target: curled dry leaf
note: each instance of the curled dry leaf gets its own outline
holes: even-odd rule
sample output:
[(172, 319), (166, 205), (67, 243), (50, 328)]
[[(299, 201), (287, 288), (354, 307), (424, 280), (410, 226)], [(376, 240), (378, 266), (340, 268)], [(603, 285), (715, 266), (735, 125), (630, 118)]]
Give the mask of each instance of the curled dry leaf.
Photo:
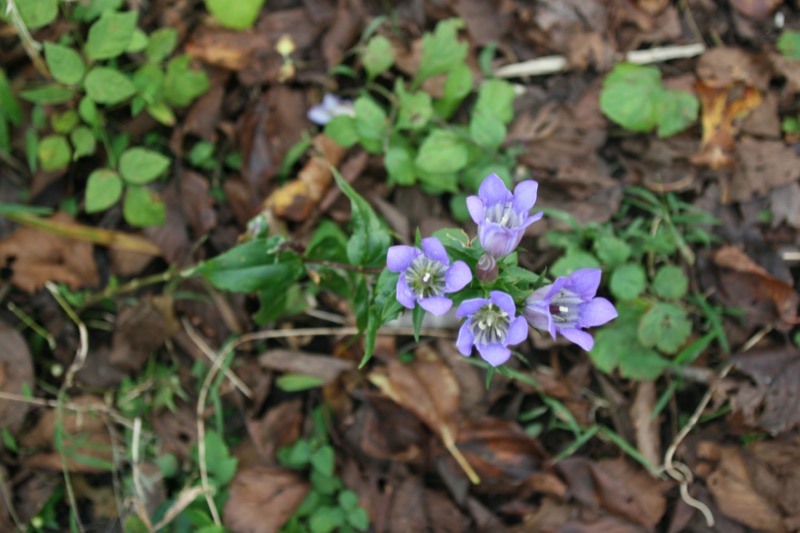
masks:
[(764, 429), (772, 434), (776, 434), (793, 429), (800, 424), (800, 396), (797, 391), (800, 390), (800, 360), (796, 349), (788, 347), (758, 350), (736, 355), (732, 359), (736, 368), (750, 378), (741, 382), (730, 399), (733, 410), (742, 413), (745, 423), (753, 427)]
[(256, 54), (270, 49), (270, 44), (266, 35), (259, 33), (234, 31), (221, 28), (200, 27), (192, 35), (190, 40), (185, 47), (187, 53), (198, 58), (207, 64), (231, 70), (240, 70), (250, 63)]
[(623, 518), (652, 530), (660, 521), (666, 511), (666, 499), (664, 494), (670, 487), (671, 483), (655, 481), (644, 469), (634, 467), (623, 459), (605, 460), (596, 463), (584, 458), (574, 457), (560, 461), (555, 467), (566, 481), (569, 491), (578, 502), (591, 509), (601, 507), (611, 514)]
[(162, 345), (166, 339), (179, 329), (179, 325), (174, 314), (172, 297), (167, 295), (139, 299), (135, 305), (123, 307), (119, 312), (112, 339), (112, 350), (110, 356), (110, 360), (113, 365), (128, 372), (138, 372), (154, 351)]
[(369, 376), (369, 380), (388, 397), (413, 413), (441, 438), (444, 445), (472, 481), (477, 484), (479, 478), (455, 445), (458, 436), (460, 392), (458, 382), (452, 371), (434, 350), (417, 350), (415, 362), (407, 365), (391, 358), (387, 367), (375, 370)]
[(734, 166), (735, 137), (739, 130), (739, 122), (761, 104), (762, 99), (760, 91), (754, 87), (738, 83), (725, 87), (709, 85), (702, 81), (698, 81), (695, 85), (695, 90), (699, 97), (702, 109), (701, 118), (703, 132), (700, 152), (690, 158), (692, 163), (713, 169), (728, 168)]
[[(0, 321), (0, 391), (11, 394), (22, 396), (25, 390), (33, 390), (34, 384), (34, 373), (32, 357), (24, 338), (19, 332), (4, 321)], [(29, 409), (29, 404), (0, 399), (0, 427), (6, 428), (13, 435), (19, 430)]]
[(273, 192), (264, 203), (264, 207), (279, 217), (298, 222), (306, 219), (325, 194), (332, 183), (333, 174), (330, 167), (336, 167), (344, 156), (346, 150), (338, 145), (331, 139), (323, 134), (319, 134), (314, 138), (313, 145), (316, 152), (306, 164), (295, 179)]
[(720, 445), (712, 442), (704, 441), (699, 444), (696, 451), (699, 458), (716, 462), (716, 468), (706, 477), (706, 484), (720, 510), (723, 514), (756, 530), (771, 533), (783, 533), (787, 531), (783, 524), (783, 518), (778, 507), (755, 486), (747, 460), (742, 450), (737, 447)]
[(795, 183), (800, 176), (800, 157), (792, 147), (786, 145), (781, 141), (747, 139), (743, 138), (736, 147), (736, 159), (737, 165), (728, 188), (723, 188), (721, 195), (721, 202), (726, 203), (733, 201), (744, 202), (755, 196), (764, 196), (775, 188)]
[(261, 466), (239, 470), (229, 486), (229, 497), (224, 508), (224, 524), (226, 528), (239, 533), (275, 533), (279, 531), (301, 503), (310, 489), (309, 484), (296, 473), (287, 469)]
[(758, 20), (763, 20), (770, 16), (783, 2), (783, 0), (731, 0), (731, 3), (737, 12), (747, 17)]
[(300, 399), (283, 402), (268, 409), (261, 418), (250, 417), (245, 420), (248, 433), (261, 459), (268, 463), (275, 463), (275, 451), (284, 446), (288, 446), (295, 442), (300, 436), (300, 430), (303, 422), (302, 403)]
[(338, 0), (336, 12), (330, 27), (323, 38), (322, 43), (322, 54), (326, 61), (327, 68), (331, 69), (339, 64), (346, 50), (352, 46), (357, 39), (362, 27), (362, 20), (365, 15), (365, 9), (362, 0)]
[[(718, 286), (720, 297), (730, 305), (734, 305), (738, 302), (746, 309), (751, 320), (765, 323), (779, 319), (786, 325), (797, 322), (797, 307), (800, 297), (791, 285), (773, 276), (747, 256), (741, 249), (733, 246), (724, 246), (715, 252), (713, 256), (714, 263), (722, 269)], [(759, 304), (772, 304), (772, 309), (765, 310), (759, 308)], [(770, 321), (769, 314), (770, 310), (773, 316)]]
[[(11, 282), (17, 287), (25, 292), (32, 293), (44, 287), (45, 282), (50, 281), (65, 283), (73, 289), (88, 287), (96, 287), (99, 283), (99, 276), (93, 256), (93, 245), (89, 242), (63, 237), (46, 230), (23, 226), (0, 242), (0, 265), (10, 266), (12, 270)], [(68, 226), (74, 225), (72, 217), (64, 213), (59, 213), (45, 220), (51, 225)]]
[(328, 385), (338, 378), (343, 373), (355, 369), (355, 362), (336, 358), (321, 354), (311, 354), (295, 350), (283, 349), (274, 349), (259, 356), (259, 362), (262, 367), (279, 371), (316, 377), (322, 380), (322, 385)]

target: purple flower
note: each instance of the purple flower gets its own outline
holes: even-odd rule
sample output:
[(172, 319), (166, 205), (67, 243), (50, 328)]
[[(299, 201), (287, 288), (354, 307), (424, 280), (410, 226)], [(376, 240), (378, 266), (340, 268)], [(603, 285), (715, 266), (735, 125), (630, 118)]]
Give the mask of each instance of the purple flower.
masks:
[(527, 227), (542, 217), (542, 213), (528, 216), (537, 198), (538, 183), (532, 180), (523, 181), (516, 186), (513, 194), (509, 191), (502, 180), (495, 174), (491, 174), (481, 183), (478, 196), (467, 197), (467, 206), (472, 219), (478, 226), (478, 234), (481, 245), (486, 252), (496, 258), (507, 256), (518, 246)]
[(535, 328), (549, 331), (554, 340), (557, 332), (587, 351), (591, 350), (594, 344), (593, 336), (581, 329), (601, 325), (617, 317), (618, 313), (611, 302), (601, 297), (595, 297), (601, 278), (601, 270), (588, 268), (577, 270), (567, 277), (559, 277), (551, 284), (537, 289), (527, 300), (523, 313), (528, 322)]
[(500, 291), (491, 291), (489, 299), (479, 298), (466, 300), (462, 302), (457, 311), (457, 317), (468, 317), (460, 328), (456, 344), (460, 353), (466, 356), (471, 355), (473, 345), (477, 348), (480, 355), (483, 359), (493, 366), (501, 365), (509, 359), (512, 351), (506, 346), (518, 344), (525, 340), (528, 334), (528, 329), (524, 316), (516, 316), (516, 307), (510, 295)]
[(332, 94), (326, 93), (323, 98), (322, 103), (311, 107), (307, 113), (307, 118), (311, 121), (319, 125), (325, 125), (336, 116), (341, 115), (355, 116), (353, 104), (348, 100), (343, 100)]
[(468, 266), (462, 261), (456, 261), (451, 265), (444, 247), (436, 237), (430, 237), (421, 240), (422, 250), (411, 246), (401, 245), (389, 247), (387, 257), (387, 269), (393, 272), (400, 272), (396, 288), (397, 300), (406, 308), (413, 309), (417, 301), (424, 310), (436, 315), (442, 315), (452, 308), (452, 300), (442, 295), (458, 291), (472, 281), (472, 274)]

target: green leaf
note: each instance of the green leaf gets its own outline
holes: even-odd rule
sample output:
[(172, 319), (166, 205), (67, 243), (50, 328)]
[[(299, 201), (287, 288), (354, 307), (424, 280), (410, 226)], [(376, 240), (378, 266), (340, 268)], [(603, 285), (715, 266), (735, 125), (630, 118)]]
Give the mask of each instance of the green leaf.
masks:
[(661, 75), (658, 69), (654, 67), (636, 65), (628, 63), (617, 63), (604, 81), (600, 97), (600, 107), (605, 115), (628, 130), (646, 132), (652, 130), (656, 123), (656, 106), (659, 102), (659, 93), (664, 90), (661, 85)]
[(35, 88), (21, 91), (20, 95), (23, 99), (33, 103), (47, 105), (54, 105), (69, 102), (75, 95), (75, 91), (72, 89), (59, 84), (49, 84)]
[(169, 167), (171, 163), (171, 159), (157, 152), (148, 149), (137, 147), (124, 150), (119, 159), (119, 169), (122, 177), (127, 183), (141, 185), (151, 182), (165, 172)]
[(483, 113), (496, 119), (506, 125), (511, 121), (514, 115), (513, 104), (515, 93), (513, 85), (503, 80), (493, 79), (482, 84), (478, 93), (478, 98), (474, 109), (474, 113)]
[(250, 27), (254, 24), (265, 1), (266, 0), (238, 0), (234, 3), (227, 0), (205, 0), (206, 7), (217, 22), (224, 27), (231, 29), (240, 30), (246, 29)]
[[(18, 10), (20, 16), (26, 27), (30, 30), (34, 30), (46, 26), (55, 20), (58, 14), (58, 0), (17, 0), (15, 4)], [(0, 15), (5, 15), (4, 10)], [(5, 5), (5, 1), (1, 4)]]
[(663, 298), (677, 300), (682, 298), (686, 295), (688, 288), (688, 279), (680, 267), (672, 265), (660, 267), (653, 280), (653, 289), (655, 294)]
[(383, 142), (387, 127), (387, 117), (384, 109), (368, 96), (362, 96), (355, 100), (354, 104), (355, 114), (355, 128), (361, 143), (367, 152), (377, 154), (383, 152)]
[(299, 256), (293, 252), (279, 250), (279, 245), (284, 241), (278, 237), (271, 237), (265, 241), (256, 240), (243, 243), (220, 255), (204, 262), (197, 269), (197, 273), (203, 275), (216, 287), (224, 290), (247, 293), (259, 291), (273, 286), (289, 284), (300, 278), (304, 272), (303, 264)]
[(458, 135), (448, 130), (435, 129), (423, 140), (415, 161), (416, 166), (424, 172), (435, 173), (452, 173), (462, 169), (467, 165), (469, 155), (466, 145)]
[(688, 338), (692, 330), (692, 324), (683, 308), (673, 304), (661, 302), (656, 302), (643, 316), (638, 329), (638, 338), (642, 345), (649, 347), (655, 347), (666, 354), (674, 354), (681, 348)]
[(356, 129), (356, 123), (355, 118), (347, 115), (336, 115), (324, 126), (324, 133), (342, 147), (349, 148), (359, 141), (359, 135)]
[(312, 452), (309, 441), (304, 439), (299, 439), (292, 445), (279, 449), (277, 455), (278, 461), (285, 467), (293, 469), (303, 469), (309, 464)]
[(159, 66), (152, 64), (145, 64), (136, 70), (133, 76), (133, 83), (136, 88), (138, 93), (147, 103), (156, 103), (161, 101), (163, 97), (165, 76), (164, 72)]
[(80, 100), (78, 107), (78, 113), (82, 120), (91, 126), (100, 126), (100, 116), (98, 113), (97, 107), (94, 101), (86, 95)]
[(166, 213), (166, 208), (160, 196), (155, 192), (145, 187), (132, 185), (127, 188), (123, 203), (123, 215), (126, 221), (132, 226), (137, 227), (157, 226), (164, 224)]
[(362, 56), (362, 60), (364, 67), (367, 72), (369, 79), (373, 79), (387, 70), (393, 65), (395, 58), (395, 53), (390, 41), (385, 37), (381, 35), (376, 35), (367, 43)]
[(62, 135), (49, 135), (40, 140), (37, 153), (41, 168), (45, 171), (52, 171), (64, 169), (70, 163), (72, 156), (72, 152), (66, 138)]
[(146, 105), (146, 110), (149, 115), (162, 124), (168, 126), (174, 126), (176, 123), (176, 118), (171, 108), (163, 102), (158, 102)]
[(49, 71), (57, 81), (67, 85), (74, 85), (79, 83), (82, 79), (85, 73), (86, 69), (82, 58), (76, 51), (69, 47), (50, 42), (44, 42), (44, 49), (45, 58)]
[(68, 134), (78, 125), (80, 119), (77, 113), (73, 110), (70, 109), (63, 112), (54, 112), (51, 116), (51, 126), (55, 133)]
[(447, 193), (456, 193), (458, 190), (458, 180), (455, 172), (428, 172), (418, 167), (415, 167), (418, 182), (425, 193), (429, 195), (438, 196)]
[(369, 311), (367, 326), (364, 335), (364, 355), (359, 366), (363, 367), (371, 357), (374, 350), (377, 330), (388, 321), (398, 317), (404, 308), (396, 299), (396, 285), (400, 274), (384, 269), (378, 277), (373, 294), (373, 299)]
[(423, 37), (421, 62), (413, 85), (417, 86), (425, 80), (433, 76), (446, 73), (464, 63), (467, 54), (468, 42), (458, 42), (457, 31), (464, 26), (463, 20), (455, 18), (439, 21), (433, 33), (427, 33)]
[(73, 161), (78, 159), (81, 157), (94, 154), (96, 147), (96, 140), (90, 129), (84, 126), (79, 126), (70, 133), (70, 140), (74, 149), (73, 157)]
[(404, 186), (410, 186), (414, 184), (416, 180), (413, 157), (412, 152), (407, 148), (398, 146), (394, 146), (389, 149), (384, 158), (384, 164), (388, 173), (389, 179), (389, 183)]
[(125, 51), (129, 53), (135, 53), (143, 51), (147, 47), (148, 39), (147, 34), (140, 29), (135, 27), (132, 37)]
[(238, 463), (238, 459), (231, 456), (228, 447), (220, 435), (215, 430), (206, 430), (205, 437), (205, 454), (206, 466), (208, 473), (216, 482), (216, 487), (222, 487), (228, 484), (233, 478), (236, 472)]
[(785, 30), (778, 39), (777, 46), (781, 53), (787, 58), (793, 60), (800, 60), (800, 31), (792, 30)]
[(443, 97), (435, 102), (434, 109), (439, 116), (445, 119), (449, 118), (458, 107), (465, 97), (472, 92), (473, 84), (473, 76), (469, 67), (465, 64), (460, 64), (449, 72), (444, 84)]
[(605, 264), (611, 267), (615, 267), (627, 261), (631, 254), (631, 248), (624, 240), (612, 235), (602, 235), (594, 241), (594, 250), (600, 260)]
[(116, 204), (122, 195), (123, 189), (123, 184), (122, 180), (117, 173), (110, 169), (104, 168), (93, 170), (89, 176), (86, 187), (85, 198), (85, 209), (87, 213), (93, 213), (103, 211)]
[(590, 253), (577, 248), (569, 248), (564, 255), (554, 262), (550, 270), (553, 276), (567, 276), (577, 270), (584, 268), (600, 268), (600, 265), (596, 258)]
[(327, 219), (323, 219), (318, 225), (306, 248), (305, 256), (316, 259), (327, 260), (338, 262), (343, 262), (347, 260), (346, 252), (347, 240), (347, 236), (337, 224)]
[(148, 61), (154, 63), (160, 63), (172, 54), (177, 44), (178, 35), (176, 28), (167, 27), (156, 29), (150, 36), (145, 52)]
[(338, 531), (345, 522), (345, 517), (344, 512), (341, 508), (326, 506), (318, 509), (309, 517), (308, 522), (310, 533), (330, 533), (334, 531)]
[(506, 129), (503, 123), (494, 116), (487, 113), (476, 110), (473, 114), (470, 124), (470, 135), (475, 143), (485, 148), (492, 150), (497, 150), (504, 140), (506, 135)]
[(620, 266), (613, 271), (609, 283), (609, 288), (614, 297), (623, 300), (631, 300), (636, 298), (644, 291), (647, 281), (645, 272), (642, 266), (638, 264), (627, 263)]
[(399, 114), (397, 124), (398, 129), (420, 130), (426, 126), (430, 120), (433, 114), (432, 101), (429, 94), (421, 91), (412, 93), (409, 93), (404, 90), (401, 83), (398, 83), (396, 91), (399, 98)]
[(312, 376), (300, 374), (284, 374), (276, 379), (275, 383), (283, 392), (299, 392), (320, 387), (324, 383), (322, 379), (316, 376)]
[(311, 455), (310, 462), (313, 468), (326, 477), (330, 477), (334, 475), (335, 461), (335, 454), (333, 448), (329, 445), (322, 446)]
[(0, 68), (0, 115), (4, 116), (11, 124), (19, 126), (22, 122), (23, 117), (22, 108), (16, 98), (9, 82), (2, 68)]
[(168, 103), (174, 106), (183, 107), (189, 104), (195, 99), (206, 92), (210, 86), (208, 78), (205, 72), (201, 70), (195, 70), (190, 67), (191, 56), (187, 55), (183, 55), (169, 60), (164, 85), (164, 96)]
[(426, 312), (420, 305), (416, 305), (412, 311), (412, 321), (414, 337), (415, 341), (419, 343), (420, 332), (421, 326), (424, 319)]
[(122, 6), (124, 0), (91, 0), (90, 2), (82, 3), (84, 2), (78, 3), (74, 6), (73, 15), (77, 21), (89, 22), (99, 17), (105, 12), (119, 10)]
[(93, 23), (89, 30), (85, 48), (86, 55), (92, 61), (111, 59), (119, 56), (127, 50), (136, 28), (138, 13), (134, 11), (121, 12), (105, 11), (97, 21)]
[(87, 75), (85, 81), (85, 87), (87, 94), (94, 102), (102, 104), (111, 105), (117, 104), (126, 100), (133, 96), (136, 91), (135, 87), (129, 77), (116, 69), (105, 67), (94, 67)]
[(353, 231), (347, 245), (347, 256), (351, 264), (366, 267), (377, 267), (384, 263), (388, 248), (391, 243), (391, 236), (367, 201), (356, 192), (349, 183), (344, 180), (335, 168), (332, 168), (336, 182), (339, 187), (350, 200), (351, 204), (351, 216), (353, 224)]
[(660, 138), (668, 137), (686, 129), (697, 119), (699, 108), (699, 101), (694, 95), (685, 91), (676, 90), (662, 91), (657, 99), (655, 110), (655, 118), (657, 125), (657, 133)]
[(369, 517), (365, 509), (358, 507), (347, 513), (347, 522), (358, 531), (367, 531), (369, 527)]

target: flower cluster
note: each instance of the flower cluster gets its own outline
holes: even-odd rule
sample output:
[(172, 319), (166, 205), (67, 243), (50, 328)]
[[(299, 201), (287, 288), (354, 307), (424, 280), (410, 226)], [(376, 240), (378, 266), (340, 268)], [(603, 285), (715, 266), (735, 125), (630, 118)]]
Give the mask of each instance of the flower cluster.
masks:
[[(541, 218), (542, 213), (530, 214), (537, 198), (538, 183), (531, 180), (520, 182), (512, 193), (497, 175), (491, 174), (482, 182), (477, 195), (467, 198), (467, 207), (471, 217), (478, 227), (477, 234), (483, 253), (476, 265), (477, 289), (482, 289), (489, 297), (464, 299), (458, 307), (455, 315), (465, 319), (459, 330), (456, 346), (461, 354), (470, 356), (474, 347), (483, 359), (493, 366), (503, 365), (511, 356), (510, 346), (523, 342), (528, 337), (528, 325), (549, 332), (555, 340), (557, 332), (587, 351), (594, 345), (593, 337), (583, 329), (604, 324), (617, 316), (617, 311), (607, 299), (595, 296), (602, 276), (599, 269), (581, 269), (537, 289), (526, 298), (520, 314), (511, 294), (492, 288), (499, 275), (499, 262), (517, 248), (527, 227)], [(467, 264), (462, 261), (451, 262), (444, 247), (434, 236), (421, 240), (421, 248), (401, 245), (390, 247), (387, 257), (387, 270), (399, 273), (396, 289), (397, 299), (405, 308), (412, 309), (418, 304), (426, 311), (440, 316), (452, 308), (453, 300), (444, 295), (457, 293), (472, 283), (473, 275)]]

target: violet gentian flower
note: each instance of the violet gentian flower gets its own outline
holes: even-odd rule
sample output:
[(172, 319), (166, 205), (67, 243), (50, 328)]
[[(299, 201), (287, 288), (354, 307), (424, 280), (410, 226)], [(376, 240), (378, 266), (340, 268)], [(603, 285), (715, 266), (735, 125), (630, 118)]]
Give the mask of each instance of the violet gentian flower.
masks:
[(618, 313), (611, 302), (601, 297), (595, 297), (601, 278), (601, 270), (588, 268), (577, 270), (567, 277), (559, 277), (551, 284), (537, 289), (527, 300), (523, 313), (528, 322), (535, 328), (549, 331), (554, 340), (557, 332), (587, 351), (591, 350), (594, 344), (594, 338), (582, 329), (601, 325), (617, 317)]
[(493, 366), (498, 366), (506, 362), (511, 355), (511, 350), (506, 346), (518, 344), (525, 340), (528, 334), (528, 329), (524, 316), (516, 316), (516, 307), (511, 296), (501, 291), (491, 291), (489, 299), (479, 298), (466, 300), (461, 303), (456, 313), (458, 317), (468, 317), (460, 328), (456, 344), (460, 353), (466, 356), (470, 356), (474, 345), (483, 359)]
[(311, 107), (307, 113), (307, 118), (311, 121), (322, 126), (326, 124), (336, 116), (341, 115), (355, 116), (354, 105), (348, 100), (343, 100), (332, 94), (326, 93), (323, 97), (322, 103)]
[(397, 300), (406, 308), (413, 309), (417, 301), (423, 309), (435, 315), (442, 315), (452, 308), (452, 301), (443, 294), (459, 291), (472, 280), (472, 273), (464, 261), (456, 261), (451, 265), (444, 247), (436, 237), (430, 237), (421, 240), (422, 250), (413, 246), (400, 245), (390, 247), (387, 254), (387, 269), (393, 272), (400, 272), (396, 288)]
[(518, 246), (527, 227), (542, 217), (542, 213), (528, 215), (537, 198), (538, 183), (532, 180), (523, 181), (516, 186), (513, 194), (509, 191), (502, 180), (495, 174), (491, 174), (484, 180), (479, 189), (478, 196), (467, 197), (467, 206), (472, 219), (478, 226), (478, 234), (481, 245), (486, 252), (496, 258), (507, 256)]

